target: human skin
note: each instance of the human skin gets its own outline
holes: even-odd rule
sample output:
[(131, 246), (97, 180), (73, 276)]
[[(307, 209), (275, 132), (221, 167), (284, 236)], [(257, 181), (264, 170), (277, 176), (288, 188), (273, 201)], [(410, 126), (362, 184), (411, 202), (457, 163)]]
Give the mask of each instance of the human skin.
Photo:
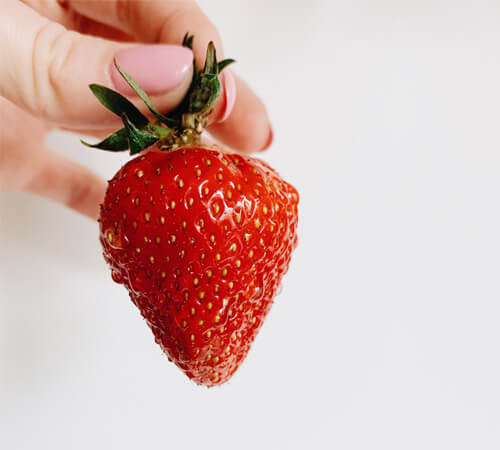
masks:
[[(105, 0), (3, 0), (0, 25), (0, 189), (26, 191), (52, 199), (95, 219), (106, 188), (106, 182), (86, 168), (51, 150), (45, 143), (47, 133), (57, 128), (101, 138), (119, 128), (122, 124), (97, 102), (88, 89), (90, 83), (103, 84), (129, 95), (128, 87), (121, 82), (112, 64), (114, 59), (137, 80), (151, 97), (159, 110), (166, 111), (174, 109), (187, 92), (192, 74), (192, 51), (178, 46), (187, 31), (195, 35), (193, 54), (202, 65), (208, 41), (214, 41), (220, 60), (223, 56), (222, 40), (216, 28), (193, 0)], [(271, 144), (273, 133), (265, 106), (244, 81), (226, 69), (221, 76), (222, 92), (213, 110), (208, 130), (213, 137), (225, 145), (241, 152), (263, 151)], [(137, 98), (131, 97), (137, 106), (146, 113)]]

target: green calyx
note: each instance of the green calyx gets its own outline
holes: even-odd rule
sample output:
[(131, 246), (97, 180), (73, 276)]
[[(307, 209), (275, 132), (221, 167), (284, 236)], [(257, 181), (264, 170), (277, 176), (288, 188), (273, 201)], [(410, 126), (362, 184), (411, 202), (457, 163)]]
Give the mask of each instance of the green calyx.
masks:
[[(145, 104), (154, 117), (154, 122), (150, 122), (129, 100), (122, 95), (104, 86), (92, 84), (89, 87), (98, 100), (109, 110), (120, 117), (124, 126), (120, 129), (97, 144), (91, 144), (81, 141), (86, 146), (114, 152), (130, 150), (131, 156), (155, 144), (162, 150), (172, 150), (185, 145), (196, 145), (200, 143), (200, 137), (206, 125), (211, 109), (221, 90), (221, 86), (218, 75), (225, 67), (234, 62), (231, 58), (218, 62), (214, 45), (211, 41), (208, 45), (205, 64), (201, 71), (197, 71), (195, 62), (193, 59), (193, 76), (190, 87), (185, 97), (176, 109), (164, 115), (158, 112), (153, 105), (150, 98), (141, 88), (134, 79), (115, 63), (115, 67), (128, 84)], [(192, 49), (194, 35), (185, 34), (182, 45)]]

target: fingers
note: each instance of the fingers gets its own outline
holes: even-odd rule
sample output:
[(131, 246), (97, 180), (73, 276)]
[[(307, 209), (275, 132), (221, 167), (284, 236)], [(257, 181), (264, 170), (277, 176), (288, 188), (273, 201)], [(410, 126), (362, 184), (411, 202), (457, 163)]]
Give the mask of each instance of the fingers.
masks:
[(106, 188), (106, 182), (87, 168), (76, 163), (51, 150), (43, 150), (43, 159), (38, 166), (31, 180), (25, 187), (26, 191), (48, 198), (73, 209), (80, 213), (85, 215), (92, 219), (97, 219), (99, 212), (99, 206), (103, 201)]
[(50, 131), (51, 127), (28, 114), (0, 96), (0, 115), (2, 119), (0, 126), (0, 189), (31, 192), (54, 200), (66, 205), (92, 218), (97, 217), (98, 207), (104, 196), (106, 183), (88, 169), (77, 164), (65, 158), (59, 154), (46, 149), (43, 145), (46, 135)]
[[(6, 43), (7, 51), (0, 54), (0, 66), (10, 68), (0, 73), (0, 93), (29, 111), (70, 129), (106, 129), (120, 126), (119, 120), (102, 108), (86, 88), (89, 83), (98, 83), (113, 87), (130, 96), (130, 91), (111, 65), (113, 57), (132, 75), (152, 98), (158, 109), (165, 112), (175, 107), (187, 92), (191, 75), (190, 55), (188, 50), (171, 45), (136, 47), (79, 35), (41, 17), (25, 5), (7, 0), (8, 13), (0, 16), (0, 38)], [(198, 63), (203, 65), (207, 43), (211, 40), (215, 42), (220, 57), (222, 53), (222, 43), (216, 28), (192, 0), (156, 0), (144, 1), (122, 0), (93, 1), (87, 0), (66, 0), (59, 3), (77, 13), (93, 32), (118, 29), (126, 36), (130, 35), (143, 42), (179, 43), (186, 31), (195, 31), (194, 52)], [(240, 79), (235, 81), (227, 69), (221, 77), (223, 91), (215, 106), (212, 121), (217, 122), (208, 129), (221, 141), (241, 151), (257, 151), (267, 147), (272, 139), (272, 131), (265, 107), (256, 95)], [(53, 16), (63, 20), (61, 11), (54, 8)], [(143, 105), (136, 101), (141, 110), (145, 110)], [(96, 27), (95, 20), (103, 24)]]
[(22, 0), (20, 1), (30, 7), (49, 20), (59, 23), (65, 27), (71, 29), (75, 18), (75, 13), (69, 9), (64, 7), (61, 1), (29, 0)]
[[(214, 108), (212, 115), (212, 122), (207, 129), (214, 138), (235, 150), (246, 153), (267, 150), (273, 142), (273, 131), (267, 119), (267, 113), (263, 104), (251, 91), (247, 84), (238, 77), (234, 76), (229, 71), (224, 71), (221, 76), (224, 89)], [(76, 130), (69, 128), (64, 128), (68, 131), (103, 139), (113, 133), (117, 129), (81, 130)], [(238, 89), (238, 97), (248, 96), (245, 101), (235, 103), (235, 93)], [(227, 74), (231, 74), (229, 83), (227, 79)], [(233, 87), (227, 86), (234, 83)]]
[[(195, 34), (193, 51), (199, 65), (203, 65), (208, 42), (214, 41), (220, 59), (223, 55), (222, 41), (216, 28), (193, 0), (153, 0), (145, 1), (123, 0), (92, 1), (86, 0), (65, 0), (69, 5), (81, 14), (110, 26), (117, 28), (143, 42), (176, 44), (180, 42), (187, 31)], [(267, 112), (262, 102), (245, 83), (238, 79), (234, 81), (230, 73), (226, 68), (221, 77), (223, 91), (215, 106), (212, 118), (215, 122), (225, 120), (225, 122), (213, 125), (209, 129), (216, 137), (227, 145), (242, 151), (258, 151), (267, 148), (272, 140), (272, 130)], [(232, 86), (232, 92), (228, 93), (228, 88)]]
[(67, 0), (64, 2), (79, 13), (94, 20), (124, 31), (140, 42), (153, 43), (173, 43), (177, 44), (181, 42), (186, 32), (197, 35), (194, 41), (194, 53), (199, 65), (203, 65), (206, 49), (209, 42), (213, 41), (221, 57), (223, 53), (222, 41), (216, 28), (193, 0), (150, 0), (146, 1), (128, 0), (111, 0), (103, 1), (81, 0)]
[(177, 106), (189, 88), (192, 71), (192, 55), (189, 49), (178, 46), (157, 46), (154, 51), (146, 49), (142, 55), (138, 47), (86, 36), (67, 30), (62, 26), (42, 17), (29, 7), (17, 1), (5, 0), (0, 17), (0, 40), (2, 47), (0, 54), (0, 94), (38, 117), (45, 118), (60, 125), (76, 129), (110, 128), (121, 125), (119, 120), (101, 106), (88, 89), (88, 84), (97, 83), (113, 87), (112, 62), (115, 57), (129, 62), (124, 65), (148, 93), (149, 86), (153, 88), (155, 104), (163, 110), (169, 110)]
[(237, 77), (235, 77), (236, 90), (238, 94), (237, 99), (231, 112), (226, 119), (222, 122), (212, 124), (208, 129), (214, 137), (235, 149), (244, 152), (262, 151), (268, 148), (272, 144), (273, 136), (273, 131), (268, 118), (267, 112), (264, 105), (244, 81)]
[(42, 16), (52, 21), (63, 25), (66, 29), (77, 31), (81, 33), (101, 37), (118, 41), (126, 41), (133, 42), (132, 38), (124, 32), (96, 21), (94, 21), (78, 13), (74, 10), (66, 3), (62, 1), (28, 0), (20, 0), (24, 3), (32, 8)]

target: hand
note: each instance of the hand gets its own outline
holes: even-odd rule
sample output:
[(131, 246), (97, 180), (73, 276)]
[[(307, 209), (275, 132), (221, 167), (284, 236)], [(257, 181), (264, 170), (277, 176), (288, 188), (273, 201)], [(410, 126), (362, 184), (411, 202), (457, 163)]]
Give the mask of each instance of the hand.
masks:
[[(107, 184), (92, 172), (45, 147), (44, 143), (47, 132), (56, 127), (100, 138), (119, 128), (122, 123), (97, 102), (87, 87), (91, 83), (107, 85), (127, 95), (132, 95), (112, 65), (113, 58), (133, 76), (152, 98), (159, 110), (166, 111), (176, 107), (187, 91), (191, 79), (193, 54), (202, 66), (208, 41), (213, 40), (222, 59), (223, 49), (220, 37), (215, 27), (192, 0), (22, 0), (3, 0), (0, 29), (0, 189), (24, 190), (56, 200), (95, 219)], [(208, 130), (213, 136), (234, 149), (246, 152), (262, 150), (271, 145), (272, 129), (264, 106), (245, 83), (226, 69), (221, 76), (223, 91), (214, 108)], [(195, 35), (194, 51), (178, 46), (187, 31)], [(145, 113), (144, 106), (137, 102), (137, 106)]]

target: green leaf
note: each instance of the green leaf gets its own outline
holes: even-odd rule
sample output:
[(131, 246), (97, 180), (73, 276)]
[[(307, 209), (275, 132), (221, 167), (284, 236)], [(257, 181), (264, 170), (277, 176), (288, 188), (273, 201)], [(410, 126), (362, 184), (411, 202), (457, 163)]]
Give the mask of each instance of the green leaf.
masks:
[(184, 36), (182, 44), (182, 46), (189, 48), (192, 50), (193, 49), (193, 45), (194, 35), (189, 35), (189, 32), (187, 32)]
[(172, 133), (172, 129), (163, 127), (159, 125), (149, 123), (143, 130), (158, 137), (158, 139), (168, 138), (167, 137)]
[(96, 84), (89, 85), (92, 92), (105, 107), (112, 112), (120, 117), (125, 113), (133, 124), (138, 127), (142, 127), (149, 123), (147, 119), (130, 101), (120, 94), (104, 86)]
[(167, 124), (165, 125), (174, 126), (178, 124), (175, 121), (159, 113), (155, 108), (150, 98), (145, 92), (131, 76), (127, 73), (117, 64), (115, 59), (114, 64), (117, 70), (120, 74), (146, 105), (153, 115), (161, 122)]
[[(156, 143), (160, 143), (163, 150), (175, 148), (186, 143), (184, 130), (195, 130), (193, 142), (199, 141), (199, 127), (205, 125), (207, 121), (207, 116), (221, 90), (221, 85), (218, 74), (235, 60), (229, 59), (217, 62), (215, 45), (211, 41), (207, 48), (205, 63), (203, 69), (198, 71), (193, 57), (193, 74), (189, 90), (178, 106), (168, 113), (162, 114), (156, 110), (150, 98), (134, 79), (115, 63), (115, 67), (128, 84), (142, 100), (156, 118), (155, 122), (151, 124), (143, 113), (131, 102), (122, 95), (101, 85), (94, 84), (90, 85), (92, 91), (103, 105), (122, 119), (124, 127), (97, 144), (83, 144), (96, 148), (113, 151), (121, 151), (129, 148), (132, 155), (138, 153)], [(183, 46), (192, 49), (194, 36), (186, 33), (182, 42)]]
[(218, 63), (216, 56), (216, 50), (213, 42), (209, 42), (207, 49), (205, 64), (203, 70), (193, 77), (192, 84), (190, 90), (189, 113), (205, 113), (214, 103), (221, 90), (221, 85), (217, 75), (219, 72), (219, 65), (223, 68), (235, 61), (228, 59)]
[(191, 99), (191, 112), (196, 113), (205, 112), (212, 106), (220, 92), (221, 86), (217, 75), (209, 74), (202, 74), (197, 84), (198, 84), (193, 91)]
[(218, 73), (222, 72), (223, 69), (229, 65), (235, 62), (237, 62), (233, 59), (226, 59), (224, 60), (219, 62), (218, 65)]
[(128, 150), (129, 146), (127, 132), (125, 128), (122, 128), (106, 138), (100, 142), (96, 144), (90, 144), (82, 140), (81, 141), (83, 144), (89, 147), (96, 148), (104, 150), (116, 152)]
[(148, 132), (142, 130), (136, 127), (129, 119), (126, 113), (122, 113), (122, 120), (125, 126), (125, 128), (128, 134), (128, 139), (129, 143), (130, 153), (132, 155), (136, 154), (149, 147), (158, 141), (158, 137)]
[(202, 72), (202, 74), (217, 74), (217, 66), (216, 51), (215, 46), (212, 41), (210, 41), (207, 48), (206, 58), (204, 68)]

